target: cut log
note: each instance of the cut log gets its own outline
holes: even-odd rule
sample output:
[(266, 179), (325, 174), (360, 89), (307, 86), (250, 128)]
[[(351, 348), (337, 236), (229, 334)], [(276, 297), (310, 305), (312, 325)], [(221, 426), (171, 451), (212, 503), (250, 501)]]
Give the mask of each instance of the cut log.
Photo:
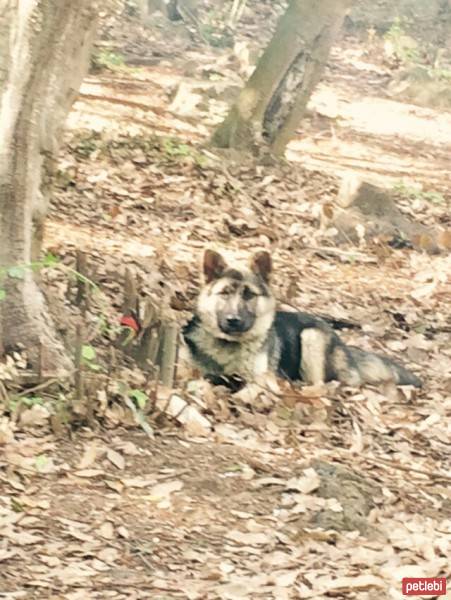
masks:
[(391, 190), (382, 188), (368, 181), (362, 180), (354, 176), (347, 176), (343, 178), (334, 206), (329, 204), (323, 207), (322, 220), (323, 227), (335, 229), (337, 233), (333, 239), (338, 244), (349, 242), (358, 243), (365, 241), (383, 242), (393, 247), (410, 247), (423, 250), (433, 254), (440, 252), (440, 233), (413, 221), (400, 211), (396, 203), (396, 194)]

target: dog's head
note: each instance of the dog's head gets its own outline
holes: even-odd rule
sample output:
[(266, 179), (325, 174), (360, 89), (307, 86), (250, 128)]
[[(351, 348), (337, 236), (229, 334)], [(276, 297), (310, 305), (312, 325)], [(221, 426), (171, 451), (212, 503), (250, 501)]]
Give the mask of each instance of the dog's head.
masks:
[(264, 336), (273, 322), (275, 310), (275, 301), (269, 286), (269, 282), (272, 266), (271, 257), (269, 253), (265, 251), (258, 252), (252, 255), (249, 265), (229, 264), (221, 254), (212, 250), (206, 250), (203, 259), (203, 272), (205, 280), (205, 284), (199, 296), (197, 311), (205, 327), (216, 337), (233, 341), (237, 341)]

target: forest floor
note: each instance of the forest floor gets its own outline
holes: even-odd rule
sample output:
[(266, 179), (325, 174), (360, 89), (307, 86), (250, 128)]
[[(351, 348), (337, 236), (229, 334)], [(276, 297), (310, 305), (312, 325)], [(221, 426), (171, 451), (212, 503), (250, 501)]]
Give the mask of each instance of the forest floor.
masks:
[[(71, 392), (61, 385), (22, 392), (22, 404), (7, 386), (3, 392), (10, 404), (0, 417), (0, 598), (17, 599), (254, 599), (328, 598), (370, 600), (401, 598), (402, 577), (450, 576), (451, 536), (450, 442), (451, 438), (450, 254), (430, 255), (410, 249), (393, 249), (380, 242), (331, 249), (327, 231), (320, 227), (320, 207), (335, 200), (340, 175), (348, 171), (397, 188), (401, 210), (427, 226), (447, 229), (450, 225), (451, 114), (394, 101), (386, 92), (391, 73), (378, 54), (348, 35), (336, 49), (285, 164), (266, 166), (203, 146), (242, 83), (246, 66), (228, 51), (183, 42), (169, 57), (163, 43), (146, 66), (121, 67), (88, 75), (69, 119), (66, 141), (58, 166), (56, 196), (46, 231), (45, 248), (59, 259), (60, 264), (41, 273), (60, 331), (70, 340), (81, 311), (73, 302), (77, 286), (66, 270), (75, 267), (76, 250), (82, 249), (102, 300), (93, 298), (83, 310), (89, 346), (96, 350), (85, 391), (95, 399), (96, 427), (88, 427), (81, 417), (68, 429), (56, 414)], [(202, 249), (210, 244), (250, 251), (257, 247), (270, 247), (275, 261), (274, 288), (278, 300), (307, 311), (348, 319), (362, 326), (341, 334), (351, 343), (395, 356), (412, 366), (426, 382), (422, 391), (339, 387), (291, 389), (284, 384), (250, 403), (197, 381), (178, 382), (178, 394), (191, 397), (211, 425), (210, 431), (166, 417), (161, 409), (148, 415), (152, 436), (139, 427), (117, 391), (121, 384), (150, 397), (155, 382), (115, 354), (116, 366), (111, 370), (111, 339), (121, 313), (126, 266), (140, 276), (142, 296), (152, 298), (164, 315), (181, 323), (188, 317), (200, 284), (198, 266)]]

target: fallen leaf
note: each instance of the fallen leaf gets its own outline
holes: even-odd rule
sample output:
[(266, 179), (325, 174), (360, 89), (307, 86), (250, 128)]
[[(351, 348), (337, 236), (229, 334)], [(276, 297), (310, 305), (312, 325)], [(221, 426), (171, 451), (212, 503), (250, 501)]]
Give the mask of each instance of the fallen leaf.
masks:
[(115, 533), (113, 524), (109, 521), (105, 521), (99, 528), (98, 532), (104, 539), (111, 540), (115, 538)]
[(107, 452), (107, 457), (110, 462), (119, 469), (122, 470), (125, 468), (125, 460), (123, 456), (118, 452), (110, 448)]
[(271, 538), (268, 534), (261, 532), (262, 533), (242, 532), (238, 530), (232, 530), (227, 533), (226, 536), (229, 539), (239, 544), (252, 546), (255, 545), (264, 545), (270, 542)]
[(93, 465), (96, 460), (98, 453), (98, 445), (94, 442), (89, 444), (85, 447), (84, 453), (79, 463), (77, 469), (84, 470)]
[(169, 498), (173, 492), (180, 491), (183, 487), (183, 482), (179, 480), (169, 481), (160, 483), (156, 485), (150, 490), (150, 494), (153, 500), (156, 501), (163, 499)]

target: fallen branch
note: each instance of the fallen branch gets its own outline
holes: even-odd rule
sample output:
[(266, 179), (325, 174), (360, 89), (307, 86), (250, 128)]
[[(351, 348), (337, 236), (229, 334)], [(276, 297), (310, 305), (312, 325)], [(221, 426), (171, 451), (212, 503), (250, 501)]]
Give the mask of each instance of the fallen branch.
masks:
[(160, 376), (162, 384), (166, 387), (173, 387), (174, 380), (175, 366), (177, 353), (178, 327), (176, 323), (168, 323), (163, 328), (160, 362)]
[(308, 250), (320, 255), (325, 254), (330, 254), (347, 257), (353, 259), (357, 259), (367, 263), (373, 263), (377, 264), (379, 262), (377, 258), (368, 256), (365, 254), (358, 251), (350, 250), (344, 250), (336, 248), (330, 247), (307, 247), (303, 250)]
[[(414, 473), (420, 475), (425, 476), (431, 479), (438, 479), (446, 481), (451, 482), (451, 476), (441, 473), (434, 472), (407, 466), (396, 463), (388, 459), (379, 458), (375, 458), (359, 454), (359, 456), (363, 461), (367, 461), (377, 465), (385, 466), (397, 470), (409, 473)], [(344, 451), (337, 449), (333, 450), (338, 452), (344, 457), (349, 457), (349, 451)]]
[(75, 389), (75, 400), (81, 404), (83, 402), (84, 392), (84, 385), (83, 372), (82, 357), (83, 335), (83, 326), (80, 321), (76, 326), (75, 353), (74, 352), (75, 373), (74, 377)]
[(26, 396), (27, 396), (31, 393), (45, 389), (56, 383), (60, 383), (60, 379), (53, 378), (39, 384), (16, 393), (15, 395), (19, 397)]
[(75, 301), (76, 306), (80, 307), (83, 301), (85, 301), (86, 305), (89, 303), (89, 286), (87, 285), (88, 279), (88, 271), (87, 258), (86, 254), (79, 249), (77, 249), (76, 256), (76, 270), (78, 275), (76, 281), (77, 285), (77, 289)]

